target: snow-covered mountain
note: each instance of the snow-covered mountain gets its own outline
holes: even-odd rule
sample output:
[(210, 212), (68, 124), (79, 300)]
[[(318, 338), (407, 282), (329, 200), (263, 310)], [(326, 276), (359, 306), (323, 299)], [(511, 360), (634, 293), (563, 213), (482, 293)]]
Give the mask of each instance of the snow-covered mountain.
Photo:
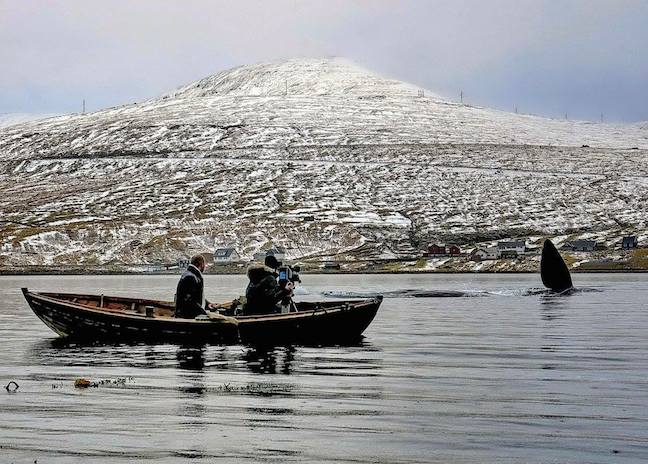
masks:
[(43, 264), (172, 262), (180, 256), (232, 244), (245, 257), (270, 244), (285, 246), (294, 259), (308, 256), (395, 257), (411, 255), (426, 241), (450, 241), (466, 245), (512, 236), (577, 235), (612, 241), (621, 233), (646, 231), (648, 187), (648, 129), (645, 124), (619, 125), (547, 119), (458, 104), (412, 85), (378, 76), (341, 59), (295, 60), (232, 68), (157, 98), (132, 105), (20, 124), (0, 129), (0, 180), (2, 184), (0, 235), (0, 266), (27, 262)]
[(577, 121), (553, 120), (474, 107), (444, 100), (427, 91), (421, 98), (418, 87), (383, 78), (338, 59), (326, 60), (291, 60), (277, 63), (239, 67), (212, 76), (153, 100), (92, 113), (72, 115), (9, 127), (0, 132), (0, 153), (13, 159), (38, 157), (73, 157), (91, 155), (151, 154), (249, 148), (280, 148), (309, 146), (435, 144), (439, 143), (589, 146), (624, 148), (648, 148), (648, 131), (640, 125), (614, 125)]

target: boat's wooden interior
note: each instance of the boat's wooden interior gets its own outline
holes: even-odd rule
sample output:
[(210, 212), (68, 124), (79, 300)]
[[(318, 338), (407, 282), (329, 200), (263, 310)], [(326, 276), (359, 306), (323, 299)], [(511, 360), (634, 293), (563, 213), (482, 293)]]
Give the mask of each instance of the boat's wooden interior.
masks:
[(117, 312), (131, 314), (146, 314), (148, 308), (152, 308), (153, 316), (158, 317), (173, 317), (174, 311), (174, 303), (172, 302), (129, 298), (99, 295), (89, 295), (56, 293), (43, 293), (44, 296), (61, 300), (91, 308), (104, 310), (110, 312)]
[[(137, 314), (146, 315), (148, 310), (149, 316), (158, 317), (174, 317), (174, 302), (164, 301), (139, 299), (99, 295), (89, 295), (58, 293), (42, 293), (41, 295), (52, 298), (95, 309), (126, 314)], [(354, 302), (344, 301), (326, 301), (324, 302), (297, 302), (296, 304), (298, 311), (308, 311), (332, 308), (341, 306)], [(226, 302), (219, 305), (225, 308), (233, 302)]]

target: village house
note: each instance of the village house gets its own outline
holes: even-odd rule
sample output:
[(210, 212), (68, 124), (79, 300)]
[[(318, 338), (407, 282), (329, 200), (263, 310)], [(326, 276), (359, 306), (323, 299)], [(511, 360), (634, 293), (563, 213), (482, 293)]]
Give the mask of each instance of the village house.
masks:
[(177, 264), (178, 268), (183, 269), (189, 268), (188, 267), (190, 263), (190, 259), (188, 258), (182, 257), (177, 260)]
[(277, 246), (266, 251), (266, 256), (270, 256), (271, 255), (275, 257), (278, 261), (282, 261), (285, 257), (286, 253), (286, 251), (283, 247), (279, 246)]
[(498, 258), (498, 251), (497, 247), (480, 247), (473, 250), (470, 255), (470, 260), (478, 262), (488, 260), (494, 260)]
[(627, 236), (622, 238), (622, 242), (621, 245), (622, 249), (633, 249), (638, 247), (638, 240), (636, 236)]
[(514, 258), (518, 256), (524, 256), (526, 249), (526, 244), (524, 240), (515, 240), (511, 241), (502, 241), (497, 243), (498, 258)]
[(450, 245), (448, 249), (448, 254), (451, 256), (459, 256), (461, 253), (461, 248), (456, 245)]
[(240, 256), (234, 248), (220, 248), (215, 250), (213, 257), (215, 263), (224, 263), (235, 262), (240, 261)]
[(271, 248), (267, 250), (258, 252), (253, 255), (253, 261), (264, 261), (267, 256), (274, 256), (278, 261), (282, 261), (285, 257), (286, 251), (282, 246), (276, 246), (278, 247)]
[(591, 252), (595, 250), (597, 246), (597, 241), (579, 239), (565, 244), (564, 248), (572, 251), (581, 252)]
[(445, 245), (430, 244), (427, 248), (427, 252), (423, 254), (425, 255), (423, 256), (429, 257), (433, 257), (444, 256), (447, 254), (447, 250)]

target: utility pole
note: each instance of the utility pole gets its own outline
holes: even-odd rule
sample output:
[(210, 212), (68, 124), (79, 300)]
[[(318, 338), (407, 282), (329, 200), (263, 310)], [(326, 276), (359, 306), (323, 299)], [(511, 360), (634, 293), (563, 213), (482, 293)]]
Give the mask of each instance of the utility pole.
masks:
[(516, 104), (515, 109), (515, 114), (518, 114), (518, 108)]
[(83, 99), (82, 112), (84, 115), (86, 111), (86, 104), (85, 99)]
[(604, 121), (604, 116), (602, 112), (601, 111), (600, 118), (600, 122), (603, 123)]
[(463, 92), (461, 89), (460, 94), (460, 100), (463, 105)]

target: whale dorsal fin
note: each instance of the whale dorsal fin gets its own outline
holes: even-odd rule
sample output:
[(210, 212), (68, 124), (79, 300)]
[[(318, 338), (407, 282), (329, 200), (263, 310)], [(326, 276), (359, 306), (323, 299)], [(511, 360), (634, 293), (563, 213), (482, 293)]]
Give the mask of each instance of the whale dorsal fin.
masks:
[(554, 245), (548, 238), (544, 243), (541, 258), (541, 278), (544, 285), (553, 291), (558, 292), (562, 292), (573, 287), (570, 273), (567, 266)]

